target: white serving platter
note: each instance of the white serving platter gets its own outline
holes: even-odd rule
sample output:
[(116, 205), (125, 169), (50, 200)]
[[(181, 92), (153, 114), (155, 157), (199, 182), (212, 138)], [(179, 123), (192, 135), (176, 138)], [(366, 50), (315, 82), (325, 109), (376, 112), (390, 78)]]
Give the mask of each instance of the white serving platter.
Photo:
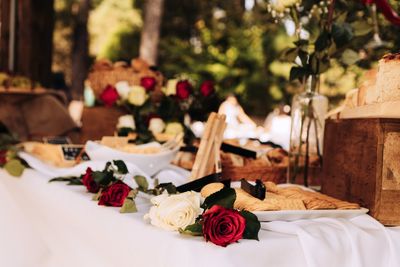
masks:
[(369, 210), (365, 208), (359, 208), (361, 209), (341, 210), (290, 210), (268, 211), (254, 211), (253, 213), (257, 216), (259, 220), (264, 222), (269, 221), (291, 221), (307, 219), (323, 218), (339, 218), (350, 219), (360, 215), (366, 214)]

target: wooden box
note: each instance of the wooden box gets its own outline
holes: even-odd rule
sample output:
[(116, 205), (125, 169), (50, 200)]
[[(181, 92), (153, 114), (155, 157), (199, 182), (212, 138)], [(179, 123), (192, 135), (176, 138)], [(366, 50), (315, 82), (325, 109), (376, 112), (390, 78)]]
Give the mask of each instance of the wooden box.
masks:
[(104, 136), (113, 136), (116, 130), (116, 126), (118, 122), (119, 117), (127, 113), (121, 109), (117, 107), (109, 107), (99, 106), (97, 107), (85, 107), (83, 111), (82, 118), (81, 136), (80, 141), (83, 144), (90, 140), (100, 140)]
[(400, 119), (382, 119), (367, 118), (363, 119), (326, 120), (325, 130), (323, 164), (322, 192), (337, 198), (359, 203), (363, 207), (370, 209), (370, 215), (386, 225), (400, 225)]

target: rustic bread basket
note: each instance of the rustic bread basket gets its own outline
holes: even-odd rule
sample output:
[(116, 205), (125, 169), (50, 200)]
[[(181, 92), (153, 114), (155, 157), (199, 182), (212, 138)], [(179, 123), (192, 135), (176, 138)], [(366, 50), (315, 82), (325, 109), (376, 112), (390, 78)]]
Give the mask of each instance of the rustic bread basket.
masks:
[(269, 166), (253, 164), (249, 164), (243, 167), (239, 167), (223, 163), (222, 171), (222, 175), (224, 178), (228, 178), (234, 181), (241, 180), (243, 177), (247, 180), (254, 180), (259, 179), (263, 181), (271, 181), (275, 183), (286, 183), (287, 171), (287, 166)]

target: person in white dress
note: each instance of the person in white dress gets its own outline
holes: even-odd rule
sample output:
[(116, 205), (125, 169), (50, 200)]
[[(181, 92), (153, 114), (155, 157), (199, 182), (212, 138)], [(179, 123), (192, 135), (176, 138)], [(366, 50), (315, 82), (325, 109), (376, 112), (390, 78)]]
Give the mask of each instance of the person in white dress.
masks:
[(255, 122), (245, 113), (243, 109), (234, 95), (229, 95), (226, 99), (220, 106), (218, 113), (226, 115), (227, 128), (224, 135), (224, 139), (239, 138), (253, 138), (257, 136), (257, 126)]

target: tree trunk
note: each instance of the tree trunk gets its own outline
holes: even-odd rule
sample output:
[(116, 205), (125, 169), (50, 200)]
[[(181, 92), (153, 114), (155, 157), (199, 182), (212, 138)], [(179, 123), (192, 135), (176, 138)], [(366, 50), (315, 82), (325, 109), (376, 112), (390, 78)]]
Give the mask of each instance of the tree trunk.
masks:
[(9, 39), (10, 35), (9, 31), (10, 24), (9, 26), (10, 20), (10, 1), (0, 1), (0, 21), (1, 25), (0, 30), (0, 71), (3, 71), (8, 72), (9, 70), (8, 62), (9, 56)]
[(51, 86), (51, 80), (52, 46), (52, 41), (54, 26), (54, 0), (45, 0), (41, 1), (29, 0), (19, 0), (17, 3), (18, 16), (17, 14), (17, 44), (16, 67), (16, 73), (26, 76), (32, 79), (32, 80), (40, 82), (43, 86)]
[(73, 34), (72, 61), (72, 72), (71, 93), (73, 99), (82, 99), (83, 92), (84, 86), (84, 82), (86, 78), (88, 73), (89, 63), (89, 51), (88, 47), (89, 37), (87, 28), (89, 12), (90, 8), (90, 0), (80, 0), (77, 7), (77, 13), (75, 18), (75, 22)]
[(139, 53), (141, 58), (145, 60), (151, 65), (156, 65), (157, 61), (158, 51), (158, 47), (160, 36), (160, 27), (164, 6), (164, 0), (147, 0), (145, 5), (144, 14), (144, 22), (141, 36), (141, 40)]

